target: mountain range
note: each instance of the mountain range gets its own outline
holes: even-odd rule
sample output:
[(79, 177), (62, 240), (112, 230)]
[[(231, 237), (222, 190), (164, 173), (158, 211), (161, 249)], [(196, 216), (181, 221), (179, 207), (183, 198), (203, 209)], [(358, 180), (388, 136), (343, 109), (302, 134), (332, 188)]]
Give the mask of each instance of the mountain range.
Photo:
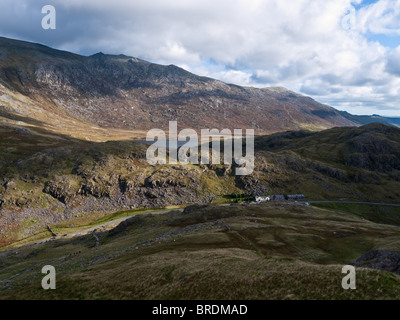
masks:
[(173, 65), (165, 66), (148, 62), (140, 59), (123, 55), (111, 55), (100, 53), (89, 56), (83, 56), (50, 48), (42, 45), (4, 38), (0, 38), (0, 118), (3, 122), (32, 129), (45, 128), (52, 132), (58, 133), (80, 139), (99, 141), (128, 139), (133, 137), (144, 136), (146, 131), (153, 128), (168, 129), (168, 121), (177, 120), (180, 128), (231, 128), (252, 128), (259, 134), (264, 134), (292, 130), (306, 129), (316, 131), (338, 126), (355, 126), (372, 122), (381, 122), (394, 125), (399, 124), (383, 117), (355, 116), (322, 104), (310, 98), (280, 87), (259, 88), (243, 87), (196, 75)]

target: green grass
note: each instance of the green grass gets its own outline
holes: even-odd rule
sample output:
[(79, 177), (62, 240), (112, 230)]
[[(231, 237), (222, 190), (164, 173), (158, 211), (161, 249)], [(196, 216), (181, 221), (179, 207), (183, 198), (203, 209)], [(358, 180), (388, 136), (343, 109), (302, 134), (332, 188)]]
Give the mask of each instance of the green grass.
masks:
[(363, 204), (343, 203), (314, 203), (313, 205), (321, 208), (325, 208), (337, 211), (341, 211), (350, 213), (361, 218), (369, 220), (378, 223), (394, 225), (400, 226), (400, 207), (390, 206), (384, 206)]
[[(80, 218), (76, 218), (62, 223), (56, 224), (51, 226), (51, 229), (59, 236), (81, 231), (108, 223), (121, 218), (128, 217), (132, 217), (139, 214), (148, 213), (163, 210), (172, 210), (183, 206), (172, 206), (166, 208), (136, 209), (124, 211), (119, 211), (111, 214), (107, 213), (101, 213), (89, 215), (84, 215)], [(1, 247), (2, 250), (9, 250), (32, 243), (48, 239), (53, 236), (47, 228), (43, 227), (38, 229), (34, 235), (26, 237), (24, 237), (20, 234), (14, 235), (18, 240), (9, 245)], [(35, 224), (30, 220), (24, 222), (23, 228), (19, 232)]]
[[(164, 210), (167, 208), (154, 208), (150, 209), (136, 209), (124, 211), (120, 211), (110, 214), (100, 213), (103, 217), (99, 218), (95, 218), (91, 215), (84, 215), (84, 217), (73, 220), (66, 222), (54, 225), (54, 230), (60, 231), (76, 231), (82, 229), (93, 227), (113, 221), (121, 218), (133, 216), (139, 214), (153, 212), (159, 210)], [(72, 223), (76, 227), (69, 227)]]
[(219, 197), (215, 199), (211, 202), (214, 204), (227, 204), (232, 203), (235, 201), (232, 199), (230, 199), (222, 197)]

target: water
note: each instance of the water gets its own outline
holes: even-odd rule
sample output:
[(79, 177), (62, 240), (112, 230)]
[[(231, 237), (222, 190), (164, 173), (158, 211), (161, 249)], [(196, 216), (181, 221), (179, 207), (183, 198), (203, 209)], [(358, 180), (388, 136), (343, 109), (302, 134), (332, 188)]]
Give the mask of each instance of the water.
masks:
[[(138, 142), (150, 145), (154, 145), (158, 147), (163, 147), (164, 145), (168, 148), (166, 149), (171, 149), (170, 147), (171, 143), (175, 143), (175, 141), (173, 140), (163, 140), (151, 141), (141, 140), (137, 140)], [(193, 138), (190, 140), (189, 138), (184, 141), (176, 141), (177, 145), (177, 149), (178, 149), (182, 146), (188, 142), (187, 147), (198, 147), (199, 145), (199, 139), (197, 138)]]

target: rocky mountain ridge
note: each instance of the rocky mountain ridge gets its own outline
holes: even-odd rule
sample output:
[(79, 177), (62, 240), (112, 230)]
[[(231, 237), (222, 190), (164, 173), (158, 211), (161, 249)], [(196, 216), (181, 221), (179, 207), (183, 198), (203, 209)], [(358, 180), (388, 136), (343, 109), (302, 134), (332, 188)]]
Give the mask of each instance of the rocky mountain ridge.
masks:
[[(164, 66), (122, 55), (109, 55), (98, 53), (87, 57), (53, 49), (40, 45), (3, 38), (0, 38), (0, 106), (7, 107), (8, 112), (19, 114), (49, 123), (55, 118), (67, 118), (80, 124), (86, 123), (103, 128), (130, 130), (148, 130), (154, 128), (167, 129), (169, 121), (176, 120), (180, 127), (197, 129), (206, 128), (252, 128), (258, 133), (270, 133), (280, 131), (303, 129), (319, 130), (337, 126), (354, 126), (356, 123), (343, 117), (337, 110), (319, 103), (312, 99), (282, 88), (268, 88), (260, 89), (229, 84), (209, 78), (198, 76), (173, 65)], [(48, 116), (44, 117), (33, 109), (44, 110)]]

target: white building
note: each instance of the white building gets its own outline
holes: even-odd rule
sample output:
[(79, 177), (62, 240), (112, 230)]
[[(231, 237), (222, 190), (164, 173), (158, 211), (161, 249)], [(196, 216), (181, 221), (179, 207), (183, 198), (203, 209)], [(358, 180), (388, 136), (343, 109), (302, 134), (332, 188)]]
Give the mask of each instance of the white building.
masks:
[(261, 202), (266, 202), (271, 200), (269, 196), (256, 196), (256, 202), (260, 203)]

